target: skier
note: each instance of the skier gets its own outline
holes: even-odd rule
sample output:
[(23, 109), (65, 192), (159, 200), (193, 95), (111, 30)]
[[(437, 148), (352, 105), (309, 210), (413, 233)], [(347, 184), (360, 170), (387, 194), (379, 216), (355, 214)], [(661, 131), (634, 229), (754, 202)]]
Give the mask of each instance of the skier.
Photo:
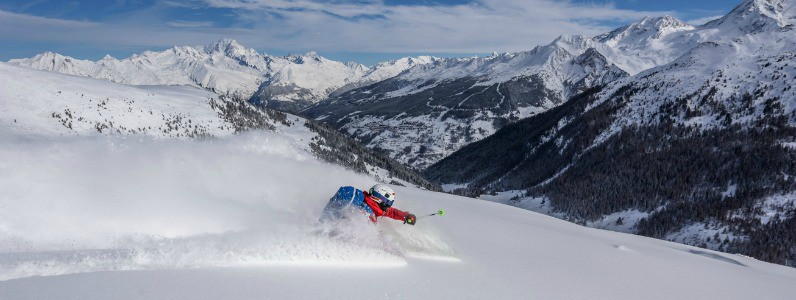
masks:
[(415, 215), (392, 207), (392, 205), (396, 198), (395, 193), (389, 186), (382, 184), (376, 184), (368, 191), (363, 191), (350, 186), (341, 187), (325, 207), (321, 220), (336, 219), (342, 218), (344, 210), (353, 209), (360, 212), (368, 214), (371, 221), (375, 223), (378, 217), (384, 216), (404, 222), (404, 224), (415, 225), (417, 219)]

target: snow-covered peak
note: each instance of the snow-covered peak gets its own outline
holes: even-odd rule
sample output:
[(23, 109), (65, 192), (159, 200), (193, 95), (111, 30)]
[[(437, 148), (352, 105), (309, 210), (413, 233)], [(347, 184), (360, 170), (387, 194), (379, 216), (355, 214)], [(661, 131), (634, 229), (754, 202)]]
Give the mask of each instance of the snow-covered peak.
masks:
[(694, 29), (694, 27), (682, 21), (670, 16), (664, 16), (662, 17), (646, 17), (629, 25), (619, 28), (611, 32), (595, 37), (601, 42), (613, 47), (625, 48), (649, 45), (653, 41), (661, 38), (672, 33)]
[(722, 18), (715, 20), (703, 25), (704, 28), (713, 28), (720, 29), (724, 31), (738, 31), (744, 34), (750, 34), (783, 29), (796, 22), (796, 0), (746, 0)]
[(344, 63), (346, 66), (352, 69), (360, 71), (366, 72), (370, 69), (368, 67), (359, 63), (353, 61), (349, 61)]
[(668, 15), (661, 17), (648, 17), (643, 19), (651, 23), (652, 23), (652, 27), (660, 31), (673, 31), (690, 30), (694, 28), (694, 27), (678, 19)]
[(88, 76), (89, 72), (84, 69), (93, 62), (85, 60), (79, 60), (71, 57), (48, 51), (30, 58), (9, 60), (9, 63), (16, 65), (24, 65), (36, 69), (45, 70), (82, 76)]
[(294, 54), (283, 57), (285, 59), (291, 62), (296, 64), (315, 63), (327, 63), (331, 62), (340, 63), (340, 62), (330, 60), (320, 55), (316, 51), (311, 51), (304, 54)]
[(589, 37), (581, 35), (561, 35), (552, 42), (551, 45), (555, 45), (561, 47), (563, 47), (568, 49), (579, 48), (583, 49), (588, 47), (594, 44), (594, 40)]
[(582, 35), (561, 35), (550, 44), (546, 47), (554, 49), (558, 49), (566, 51), (567, 53), (575, 56), (583, 54), (588, 49), (606, 48), (605, 45), (601, 44), (594, 38)]
[(373, 69), (377, 69), (382, 68), (398, 66), (404, 66), (424, 64), (433, 62), (439, 58), (431, 56), (418, 56), (416, 57), (406, 57), (394, 60), (382, 62), (378, 63), (373, 66)]
[(260, 55), (253, 49), (244, 47), (235, 40), (233, 39), (222, 39), (214, 43), (205, 46), (204, 50), (209, 54), (217, 53), (221, 53), (229, 57), (235, 58), (256, 55)]
[(420, 56), (416, 57), (406, 57), (394, 60), (382, 62), (375, 64), (364, 77), (364, 81), (372, 82), (379, 81), (396, 76), (404, 71), (416, 66), (430, 64), (439, 60), (439, 58), (428, 56)]
[(41, 53), (33, 57), (28, 59), (24, 59), (12, 60), (13, 61), (18, 61), (41, 62), (48, 62), (52, 63), (59, 62), (65, 62), (63, 61), (70, 62), (76, 59), (49, 51), (46, 52)]
[[(230, 58), (239, 63), (256, 69), (262, 71), (266, 71), (266, 65), (264, 55), (259, 54), (255, 49), (245, 47), (233, 39), (223, 39), (212, 44), (205, 46), (203, 50), (210, 57), (211, 61), (214, 65), (218, 62), (225, 65), (224, 58)], [(199, 55), (204, 56), (201, 52)]]

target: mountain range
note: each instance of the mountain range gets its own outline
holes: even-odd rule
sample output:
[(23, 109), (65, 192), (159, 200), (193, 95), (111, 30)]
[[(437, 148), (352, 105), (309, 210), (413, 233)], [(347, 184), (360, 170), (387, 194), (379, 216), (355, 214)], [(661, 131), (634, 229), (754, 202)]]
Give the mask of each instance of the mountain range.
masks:
[(305, 54), (280, 57), (263, 54), (229, 39), (204, 46), (179, 46), (160, 52), (149, 51), (120, 60), (108, 56), (96, 62), (81, 60), (49, 52), (31, 58), (8, 61), (14, 65), (135, 85), (186, 85), (204, 88), (217, 94), (249, 99), (255, 105), (300, 114), (326, 122), (354, 137), (368, 147), (419, 169), (424, 169), (467, 144), (487, 137), (505, 125), (555, 107), (580, 92), (670, 61), (708, 37), (685, 34), (687, 42), (681, 37), (693, 27), (671, 17), (646, 17), (635, 23), (597, 37), (562, 36), (551, 43), (528, 51), (480, 57), (443, 59), (426, 56), (410, 57), (379, 63), (371, 67), (329, 60), (312, 52)]
[(435, 59), (430, 57), (407, 58), (381, 63), (369, 68), (357, 63), (332, 61), (311, 52), (301, 55), (271, 56), (243, 46), (233, 39), (224, 39), (205, 46), (177, 46), (161, 52), (148, 51), (120, 60), (107, 55), (98, 61), (81, 60), (51, 52), (42, 53), (31, 58), (10, 60), (9, 64), (36, 69), (107, 80), (130, 85), (182, 85), (200, 87), (221, 95), (238, 97), (247, 99), (253, 97), (264, 106), (292, 112), (324, 99), (333, 91), (342, 90), (393, 76), (414, 65), (427, 63)]

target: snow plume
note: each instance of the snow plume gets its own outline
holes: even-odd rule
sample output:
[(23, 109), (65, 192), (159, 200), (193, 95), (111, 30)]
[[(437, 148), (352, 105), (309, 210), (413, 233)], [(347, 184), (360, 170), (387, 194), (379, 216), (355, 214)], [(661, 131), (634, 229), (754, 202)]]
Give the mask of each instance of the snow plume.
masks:
[(349, 221), (333, 224), (318, 224), (321, 210), (339, 186), (348, 185), (363, 187), (373, 184), (372, 179), (317, 161), (308, 152), (291, 147), (291, 140), (281, 135), (267, 132), (257, 132), (223, 139), (203, 140), (154, 140), (138, 137), (25, 138), (17, 136), (3, 136), (0, 143), (0, 232), (0, 280), (39, 275), (50, 275), (91, 271), (166, 268), (183, 268), (284, 263), (311, 263), (376, 266), (402, 265), (405, 261), (392, 242), (382, 239), (378, 232), (394, 225), (362, 226), (368, 219), (352, 217)]

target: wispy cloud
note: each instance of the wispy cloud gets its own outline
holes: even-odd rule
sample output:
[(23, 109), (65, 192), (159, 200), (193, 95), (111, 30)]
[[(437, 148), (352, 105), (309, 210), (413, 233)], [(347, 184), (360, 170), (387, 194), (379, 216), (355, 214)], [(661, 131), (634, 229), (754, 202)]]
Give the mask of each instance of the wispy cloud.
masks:
[[(300, 0), (164, 0), (149, 8), (146, 14), (160, 19), (137, 20), (132, 17), (98, 23), (44, 18), (26, 14), (0, 11), (0, 39), (9, 40), (69, 41), (107, 47), (144, 47), (205, 44), (223, 37), (235, 38), (245, 45), (261, 49), (277, 49), (295, 51), (398, 53), (468, 53), (505, 52), (527, 50), (536, 45), (548, 43), (560, 34), (578, 34), (595, 35), (612, 29), (610, 24), (629, 22), (647, 15), (661, 15), (669, 12), (638, 11), (619, 9), (608, 3), (599, 4), (544, 0), (476, 0), (468, 4), (388, 5), (378, 0), (336, 0), (332, 1)], [(232, 14), (233, 22), (222, 27), (215, 19), (168, 20), (168, 14), (158, 14), (155, 10), (172, 10), (176, 9)]]
[(454, 5), (387, 5), (380, 1), (342, 1), (324, 2), (307, 0), (206, 0), (203, 2), (210, 7), (234, 9), (239, 13), (241, 18), (252, 24), (251, 29), (266, 32), (271, 44), (279, 44), (287, 48), (301, 48), (340, 51), (349, 51), (353, 50), (390, 52), (413, 51), (446, 52), (467, 52), (514, 51), (528, 49), (534, 45), (547, 43), (560, 34), (597, 34), (610, 29), (603, 23), (629, 21), (651, 14), (662, 14), (663, 12), (634, 11), (618, 9), (610, 4), (576, 4), (566, 1), (528, 0), (482, 0), (466, 4)]
[(85, 21), (66, 20), (62, 19), (48, 18), (25, 14), (16, 13), (0, 10), (0, 23), (3, 29), (10, 31), (32, 27), (36, 27), (40, 26), (45, 27), (62, 27), (75, 29), (78, 28), (86, 28), (98, 26), (100, 23)]
[(175, 21), (167, 22), (166, 24), (173, 27), (186, 28), (213, 27), (214, 23), (210, 21), (184, 21), (179, 20)]

